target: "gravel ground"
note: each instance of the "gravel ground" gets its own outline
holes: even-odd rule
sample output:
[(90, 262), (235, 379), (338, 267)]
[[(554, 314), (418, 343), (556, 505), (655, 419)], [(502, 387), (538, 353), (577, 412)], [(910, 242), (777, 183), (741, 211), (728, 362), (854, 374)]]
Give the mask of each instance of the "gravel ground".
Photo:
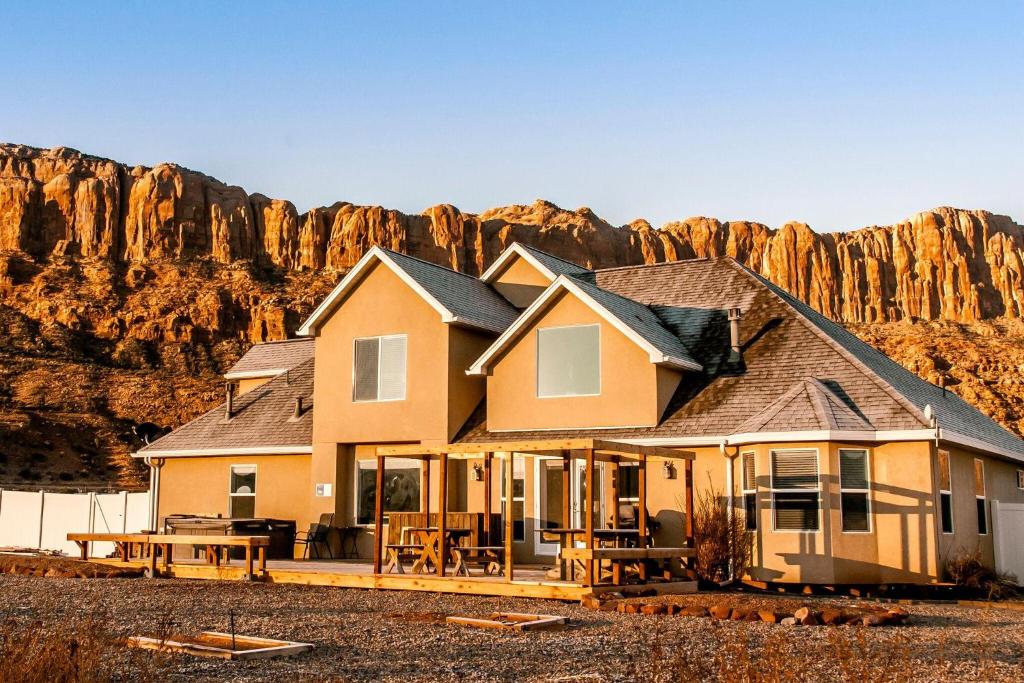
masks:
[[(253, 680), (257, 679), (383, 681), (640, 681), (738, 678), (746, 665), (776, 671), (784, 677), (817, 681), (859, 678), (866, 680), (1024, 680), (1024, 611), (936, 605), (912, 605), (910, 625), (886, 628), (789, 627), (672, 616), (647, 616), (590, 611), (573, 604), (547, 601), (233, 582), (128, 579), (94, 580), (40, 578), (0, 575), (0, 619), (23, 626), (41, 621), (45, 628), (63, 628), (96, 614), (109, 623), (115, 635), (154, 634), (162, 628), (184, 633), (226, 629), (230, 610), (235, 610), (238, 633), (315, 643), (314, 651), (291, 659), (227, 662), (176, 654), (160, 659), (160, 677), (175, 680)], [(473, 629), (443, 624), (445, 614), (484, 616), (496, 610), (568, 615), (572, 625), (563, 631), (523, 633)], [(850, 606), (851, 600), (799, 600), (706, 593), (672, 599), (709, 606), (717, 603), (781, 609), (797, 604), (812, 604), (819, 609), (830, 603)]]

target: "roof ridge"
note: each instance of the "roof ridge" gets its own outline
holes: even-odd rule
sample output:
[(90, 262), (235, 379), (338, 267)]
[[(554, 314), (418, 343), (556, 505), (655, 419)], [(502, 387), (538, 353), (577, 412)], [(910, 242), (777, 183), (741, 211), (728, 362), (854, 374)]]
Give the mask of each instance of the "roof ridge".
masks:
[(258, 346), (264, 346), (274, 344), (281, 344), (297, 342), (311, 342), (315, 341), (315, 338), (309, 337), (294, 337), (290, 338), (277, 340), (268, 340), (254, 343), (250, 348)]
[(523, 242), (516, 241), (512, 244), (518, 244), (528, 250), (536, 252), (543, 255), (557, 260), (568, 265), (583, 269), (589, 272), (595, 272), (594, 269), (589, 268), (580, 264), (558, 256)]
[(651, 268), (678, 264), (720, 260), (724, 259), (733, 260), (730, 256), (719, 256), (717, 257), (696, 257), (688, 259), (677, 259), (670, 261), (665, 261), (650, 263), (602, 268), (592, 270), (593, 273), (601, 273), (613, 271)]
[(476, 281), (481, 281), (476, 277), (450, 267), (439, 264), (402, 252), (400, 252), (377, 245), (377, 248), (386, 253), (392, 255), (396, 255), (400, 257), (410, 259), (429, 266)]

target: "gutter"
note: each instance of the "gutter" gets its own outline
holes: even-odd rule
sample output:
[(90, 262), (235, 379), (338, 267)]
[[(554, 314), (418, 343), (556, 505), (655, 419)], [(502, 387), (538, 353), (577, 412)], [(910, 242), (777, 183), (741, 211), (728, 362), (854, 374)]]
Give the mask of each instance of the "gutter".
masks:
[(307, 446), (273, 446), (226, 448), (149, 450), (136, 452), (131, 456), (137, 458), (196, 457), (201, 457), (257, 455), (303, 455), (312, 454), (313, 449), (311, 445)]

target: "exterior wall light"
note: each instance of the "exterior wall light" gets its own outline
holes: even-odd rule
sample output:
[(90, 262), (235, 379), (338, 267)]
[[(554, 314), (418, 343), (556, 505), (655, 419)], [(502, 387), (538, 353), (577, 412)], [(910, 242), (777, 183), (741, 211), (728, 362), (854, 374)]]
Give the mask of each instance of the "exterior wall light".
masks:
[(483, 468), (479, 463), (475, 463), (472, 468), (473, 481), (483, 481), (484, 472)]
[(676, 479), (676, 469), (674, 465), (671, 461), (665, 461), (663, 463), (662, 471), (664, 479)]

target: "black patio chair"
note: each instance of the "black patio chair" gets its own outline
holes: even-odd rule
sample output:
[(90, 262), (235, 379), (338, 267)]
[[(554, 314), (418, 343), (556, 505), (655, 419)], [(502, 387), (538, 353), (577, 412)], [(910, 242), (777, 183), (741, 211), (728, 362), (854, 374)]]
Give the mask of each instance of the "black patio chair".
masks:
[(311, 523), (308, 531), (296, 533), (295, 543), (304, 545), (303, 559), (306, 559), (310, 552), (311, 547), (316, 559), (322, 559), (316, 544), (324, 546), (330, 559), (334, 559), (333, 553), (329, 541), (329, 534), (333, 524), (334, 513), (322, 513), (319, 523)]

